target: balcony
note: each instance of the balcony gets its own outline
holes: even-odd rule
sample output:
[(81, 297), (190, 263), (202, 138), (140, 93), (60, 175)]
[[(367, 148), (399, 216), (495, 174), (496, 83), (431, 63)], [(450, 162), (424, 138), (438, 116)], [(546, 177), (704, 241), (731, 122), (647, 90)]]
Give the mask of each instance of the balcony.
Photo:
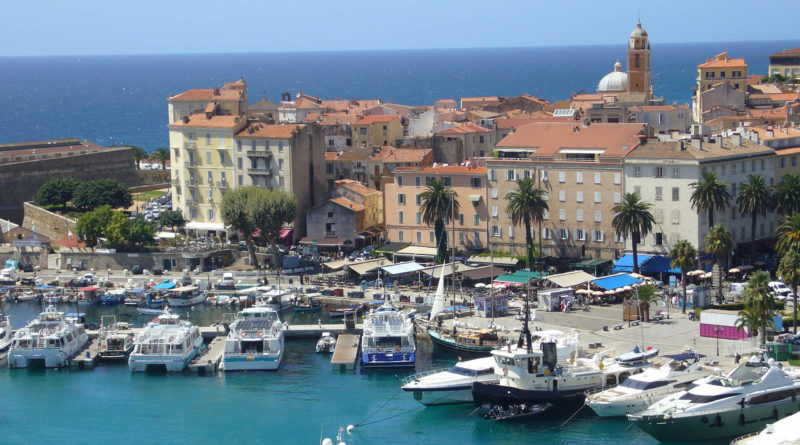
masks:
[(195, 207), (197, 206), (197, 202), (194, 199), (188, 198), (186, 200), (186, 205), (188, 206)]
[(185, 148), (188, 149), (196, 149), (196, 141), (187, 141), (185, 144)]
[(255, 151), (251, 150), (246, 152), (246, 155), (249, 157), (268, 158), (266, 159), (272, 158), (272, 152), (268, 151)]
[(328, 238), (336, 238), (336, 232), (334, 231), (325, 231), (325, 237)]
[(272, 174), (272, 170), (267, 168), (248, 168), (248, 174), (253, 175), (271, 176)]
[(180, 179), (176, 177), (171, 179), (171, 184), (177, 186), (181, 185), (181, 183)]

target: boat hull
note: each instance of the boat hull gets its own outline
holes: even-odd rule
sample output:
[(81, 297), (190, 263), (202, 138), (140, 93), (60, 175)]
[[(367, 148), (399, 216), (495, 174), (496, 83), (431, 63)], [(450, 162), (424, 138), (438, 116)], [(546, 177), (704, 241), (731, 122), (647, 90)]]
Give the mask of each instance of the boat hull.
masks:
[(181, 372), (187, 367), (189, 363), (199, 352), (202, 347), (202, 339), (190, 353), (185, 356), (167, 355), (130, 355), (128, 360), (129, 368), (132, 372), (143, 372), (147, 371), (149, 367), (164, 367), (169, 372)]
[(175, 298), (169, 297), (167, 300), (170, 307), (187, 307), (192, 306), (203, 303), (206, 298), (206, 294), (200, 294), (202, 295), (193, 296), (190, 298)]
[(404, 387), (403, 390), (407, 392), (411, 392), (415, 400), (424, 405), (429, 406), (473, 403), (474, 401), (472, 394), (472, 383), (466, 385), (454, 386), (443, 388), (429, 388), (425, 389), (413, 388), (408, 388)]
[(600, 417), (623, 417), (629, 414), (637, 413), (645, 410), (650, 404), (650, 398), (641, 398), (643, 399), (630, 400), (615, 402), (587, 402), (587, 405)]
[(37, 361), (41, 360), (46, 368), (56, 368), (65, 366), (69, 358), (64, 352), (59, 350), (43, 351), (15, 351), (11, 350), (7, 356), (9, 368), (26, 368), (30, 366), (32, 361)]
[(667, 418), (663, 416), (629, 416), (628, 418), (640, 428), (655, 438), (663, 442), (682, 441), (696, 441), (732, 438), (759, 431), (769, 424), (798, 412), (800, 404), (788, 399), (784, 401), (724, 411), (699, 413), (689, 416), (671, 416)]
[(362, 366), (369, 368), (412, 367), (415, 365), (415, 352), (404, 352), (386, 352), (362, 353)]
[(454, 341), (443, 338), (441, 336), (438, 332), (432, 330), (428, 330), (429, 336), (433, 344), (437, 347), (463, 354), (467, 354), (479, 356), (484, 356), (491, 352), (491, 351), (498, 346), (470, 346), (461, 344)]
[(276, 370), (280, 367), (284, 353), (283, 348), (279, 355), (248, 354), (223, 355), (222, 362), (224, 371), (246, 371), (269, 370)]
[(561, 390), (528, 390), (497, 384), (481, 382), (475, 382), (472, 386), (472, 393), (475, 405), (479, 406), (484, 405), (510, 405), (522, 403), (532, 404), (547, 403), (558, 403), (559, 408), (565, 404), (580, 404), (584, 402), (585, 398), (584, 391), (590, 388), (580, 388)]

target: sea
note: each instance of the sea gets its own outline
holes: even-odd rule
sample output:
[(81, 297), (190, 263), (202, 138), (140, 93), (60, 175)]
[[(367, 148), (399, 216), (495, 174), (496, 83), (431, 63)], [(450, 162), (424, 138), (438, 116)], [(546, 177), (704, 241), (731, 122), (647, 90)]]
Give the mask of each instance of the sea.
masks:
[[(249, 99), (252, 104), (265, 97), (278, 103), (282, 92), (311, 94), (326, 99), (376, 99), (408, 105), (433, 104), (437, 99), (489, 95), (513, 96), (525, 93), (553, 101), (568, 99), (576, 91), (594, 92), (601, 78), (612, 70), (617, 59), (625, 65), (625, 39), (619, 45), (470, 49), (221, 54), (193, 55), (76, 56), (0, 58), (0, 99), (5, 105), (0, 117), (0, 143), (68, 138), (86, 139), (104, 146), (137, 145), (149, 151), (168, 144), (166, 98), (191, 88), (209, 88), (242, 78), (247, 81)], [(679, 44), (652, 44), (652, 82), (656, 95), (664, 97), (668, 103), (689, 103), (695, 81), (697, 64), (723, 51), (728, 51), (731, 57), (744, 57), (748, 64), (748, 73), (766, 73), (769, 53), (800, 46), (800, 41), (773, 41)]]

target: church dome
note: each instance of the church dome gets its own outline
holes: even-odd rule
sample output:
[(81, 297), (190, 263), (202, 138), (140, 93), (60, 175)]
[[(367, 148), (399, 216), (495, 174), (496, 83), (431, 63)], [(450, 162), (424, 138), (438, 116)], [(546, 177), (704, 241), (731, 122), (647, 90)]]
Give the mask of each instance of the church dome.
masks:
[(636, 28), (631, 32), (631, 37), (647, 37), (647, 32), (643, 29), (642, 28), (641, 23), (642, 22), (638, 21), (637, 22)]
[(628, 74), (622, 71), (622, 65), (618, 60), (614, 66), (614, 71), (603, 77), (598, 85), (597, 91), (600, 93), (607, 92), (616, 92), (627, 91), (628, 87)]

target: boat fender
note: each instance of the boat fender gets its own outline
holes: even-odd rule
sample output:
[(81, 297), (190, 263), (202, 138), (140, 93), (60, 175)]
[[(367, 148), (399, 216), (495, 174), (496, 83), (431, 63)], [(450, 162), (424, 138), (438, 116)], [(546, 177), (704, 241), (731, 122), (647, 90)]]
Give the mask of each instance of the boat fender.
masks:
[(708, 423), (708, 417), (706, 416), (702, 416), (701, 421), (704, 423)]
[(746, 415), (742, 414), (740, 416), (740, 424), (741, 426), (745, 426), (746, 424), (745, 416)]
[(400, 345), (396, 345), (395, 347), (395, 351), (399, 352), (401, 351), (401, 347)]
[(604, 367), (604, 364), (602, 362), (600, 363), (599, 363), (598, 367), (601, 371)]
[(503, 375), (506, 376), (508, 375), (508, 370), (507, 366), (504, 366), (503, 369)]
[(260, 329), (257, 333), (257, 334), (259, 337), (263, 337), (263, 331), (261, 330)]
[(245, 337), (247, 335), (247, 331), (243, 330), (242, 332), (241, 330), (241, 337)]

